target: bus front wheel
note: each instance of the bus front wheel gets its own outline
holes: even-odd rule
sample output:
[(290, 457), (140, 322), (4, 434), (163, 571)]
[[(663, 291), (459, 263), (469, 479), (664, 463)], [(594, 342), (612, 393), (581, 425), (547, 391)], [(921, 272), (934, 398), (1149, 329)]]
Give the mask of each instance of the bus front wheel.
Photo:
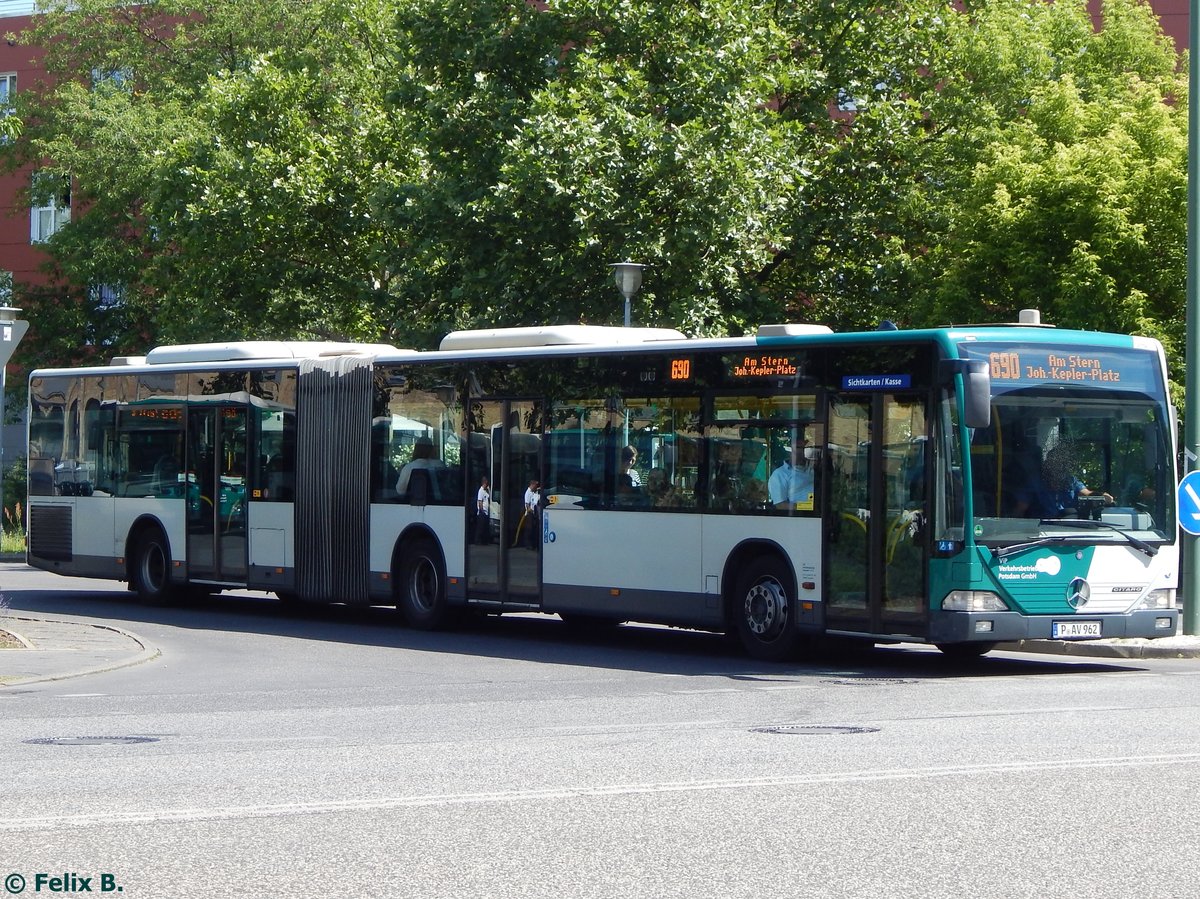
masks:
[(170, 550), (165, 536), (155, 528), (147, 528), (137, 539), (132, 557), (131, 584), (140, 601), (149, 605), (162, 605), (172, 598), (172, 588), (170, 582)]
[(795, 625), (795, 598), (792, 577), (789, 569), (778, 557), (764, 556), (750, 561), (738, 581), (733, 600), (733, 615), (740, 642), (750, 656), (763, 661), (784, 661), (797, 655), (801, 645), (801, 635)]
[(409, 625), (420, 630), (433, 630), (445, 626), (449, 617), (447, 605), (445, 572), (441, 557), (435, 544), (428, 540), (419, 540), (404, 550), (399, 583), (399, 594), (396, 604)]

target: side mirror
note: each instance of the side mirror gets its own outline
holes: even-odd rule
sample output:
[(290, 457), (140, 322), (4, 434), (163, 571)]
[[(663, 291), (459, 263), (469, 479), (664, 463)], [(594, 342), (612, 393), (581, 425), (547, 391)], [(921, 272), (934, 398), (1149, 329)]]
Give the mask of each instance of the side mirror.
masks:
[(988, 363), (981, 360), (941, 360), (941, 373), (947, 381), (955, 374), (961, 374), (963, 378), (964, 422), (968, 428), (987, 428), (990, 424), (991, 393), (990, 388), (990, 369)]

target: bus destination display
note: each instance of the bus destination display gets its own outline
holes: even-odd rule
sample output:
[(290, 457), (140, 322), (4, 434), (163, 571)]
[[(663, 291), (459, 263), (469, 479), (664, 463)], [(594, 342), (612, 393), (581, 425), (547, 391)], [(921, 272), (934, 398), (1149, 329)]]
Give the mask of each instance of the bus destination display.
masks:
[(1072, 354), (1063, 355), (1052, 352), (1040, 353), (1031, 360), (1029, 353), (1007, 352), (993, 352), (988, 355), (991, 377), (996, 380), (1019, 380), (1024, 379), (1042, 381), (1107, 381), (1116, 382), (1121, 380), (1121, 371), (1117, 368), (1107, 367), (1098, 357)]
[(1134, 348), (1095, 347), (1075, 352), (1066, 351), (1059, 347), (1040, 346), (1033, 344), (999, 345), (980, 342), (968, 342), (959, 345), (964, 357), (981, 360), (987, 363), (994, 391), (1004, 391), (1034, 386), (1092, 387), (1154, 394), (1159, 388), (1159, 378), (1154, 353)]
[(728, 376), (734, 380), (745, 380), (775, 377), (793, 377), (799, 373), (798, 357), (791, 355), (759, 354), (743, 354), (729, 359)]

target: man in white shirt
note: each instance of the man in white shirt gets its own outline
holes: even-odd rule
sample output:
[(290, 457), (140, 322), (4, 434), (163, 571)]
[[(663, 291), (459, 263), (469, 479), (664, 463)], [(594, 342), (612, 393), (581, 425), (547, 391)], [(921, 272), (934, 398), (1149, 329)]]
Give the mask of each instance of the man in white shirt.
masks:
[(771, 503), (778, 509), (813, 509), (814, 479), (812, 468), (805, 463), (804, 452), (807, 441), (802, 434), (797, 433), (789, 450), (789, 456), (772, 473), (768, 482), (768, 492)]
[(524, 496), (524, 515), (522, 527), (522, 531), (529, 547), (536, 549), (541, 540), (540, 509), (540, 482), (534, 478), (529, 484)]

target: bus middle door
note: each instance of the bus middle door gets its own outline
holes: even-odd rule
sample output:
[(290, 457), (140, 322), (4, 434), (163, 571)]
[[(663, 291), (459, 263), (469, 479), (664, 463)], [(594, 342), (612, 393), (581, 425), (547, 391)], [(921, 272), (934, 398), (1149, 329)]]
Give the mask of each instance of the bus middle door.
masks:
[(927, 462), (927, 400), (923, 394), (879, 392), (830, 397), (828, 413), (829, 469), (828, 511), (826, 516), (827, 550), (827, 600), (826, 623), (827, 630), (880, 635), (922, 635), (927, 618), (925, 597), (928, 555), (925, 523), (927, 478), (923, 476)]

